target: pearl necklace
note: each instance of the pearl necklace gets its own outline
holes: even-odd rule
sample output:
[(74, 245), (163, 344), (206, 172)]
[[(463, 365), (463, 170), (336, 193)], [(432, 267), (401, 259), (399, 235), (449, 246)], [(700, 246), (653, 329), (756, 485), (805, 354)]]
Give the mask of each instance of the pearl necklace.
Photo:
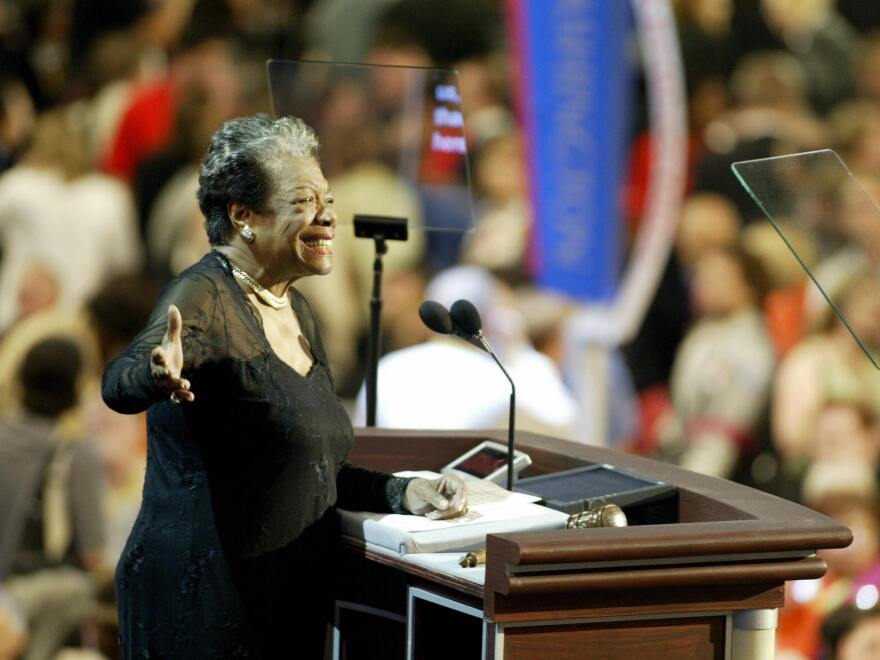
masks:
[(275, 295), (268, 290), (261, 286), (257, 280), (230, 260), (229, 261), (234, 277), (251, 288), (255, 295), (272, 308), (276, 310), (281, 310), (289, 304), (289, 298), (285, 295), (281, 297)]

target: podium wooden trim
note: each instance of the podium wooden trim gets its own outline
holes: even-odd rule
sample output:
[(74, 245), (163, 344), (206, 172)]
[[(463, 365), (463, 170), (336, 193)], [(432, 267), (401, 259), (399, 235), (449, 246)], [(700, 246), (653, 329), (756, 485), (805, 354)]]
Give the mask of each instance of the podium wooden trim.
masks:
[[(784, 581), (822, 577), (827, 567), (815, 551), (849, 545), (852, 533), (833, 520), (794, 503), (724, 480), (700, 475), (664, 463), (603, 448), (582, 445), (532, 433), (517, 433), (518, 447), (532, 455), (531, 475), (542, 474), (605, 462), (676, 486), (679, 494), (677, 523), (613, 528), (498, 534), (487, 537), (486, 579), (483, 587), (351, 542), (352, 551), (365, 562), (390, 568), (412, 586), (432, 589), (483, 610), (484, 621), (496, 631), (485, 657), (511, 658), (558, 657), (666, 659), (729, 658), (732, 614), (749, 610), (772, 610), (782, 606)], [(437, 469), (483, 440), (505, 441), (505, 430), (451, 432), (358, 429), (351, 463), (385, 471)], [(613, 642), (632, 651), (607, 652)], [(538, 647), (545, 655), (534, 655)]]

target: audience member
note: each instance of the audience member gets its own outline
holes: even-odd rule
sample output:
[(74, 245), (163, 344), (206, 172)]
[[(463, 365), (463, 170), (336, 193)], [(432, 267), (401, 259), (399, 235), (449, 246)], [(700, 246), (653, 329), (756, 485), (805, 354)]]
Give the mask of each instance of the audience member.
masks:
[(855, 31), (835, 9), (836, 0), (762, 0), (761, 5), (764, 17), (769, 27), (802, 63), (806, 74), (810, 100), (816, 110), (823, 114), (840, 101), (850, 96), (854, 91), (853, 68), (857, 43)]
[[(388, 163), (397, 163), (401, 153), (418, 158), (419, 180), (422, 184), (417, 189), (422, 226), (436, 230), (425, 232), (421, 246), (423, 263), (429, 272), (436, 272), (458, 264), (462, 238), (462, 229), (472, 225), (472, 212), (470, 196), (464, 189), (423, 184), (462, 183), (461, 176), (466, 167), (460, 154), (430, 149), (420, 133), (405, 124), (412, 117), (399, 111), (405, 107), (407, 78), (394, 69), (376, 68), (371, 73), (372, 102), (375, 106), (375, 112), (384, 125), (383, 134), (400, 136), (398, 140), (384, 141), (382, 154)], [(395, 18), (395, 10), (405, 6), (407, 13), (413, 11), (424, 14), (420, 17), (421, 28), (425, 27), (428, 5), (405, 2), (401, 0), (389, 9), (382, 22), (367, 56), (367, 62), (371, 64), (417, 67), (429, 67), (437, 65), (428, 47), (425, 33)], [(442, 14), (449, 14), (449, 9), (444, 7)], [(436, 24), (430, 31), (436, 33)]]
[(55, 273), (38, 262), (32, 262), (24, 267), (19, 284), (16, 300), (16, 320), (21, 321), (41, 312), (53, 309), (59, 303), (61, 285)]
[(146, 243), (151, 271), (161, 278), (167, 280), (198, 259), (210, 249), (202, 228), (203, 220), (196, 201), (196, 192), (198, 188), (198, 164), (213, 131), (225, 118), (216, 117), (208, 97), (198, 88), (186, 91), (177, 110), (172, 141), (166, 148), (148, 158), (138, 167), (134, 183), (140, 220)]
[[(478, 57), (473, 57), (457, 62), (454, 67), (458, 74), (458, 83), (465, 116), (465, 125), (469, 145), (481, 145), (494, 138), (515, 132), (516, 128), (515, 119), (509, 105), (509, 66), (506, 59), (498, 52)], [(522, 160), (522, 153), (517, 156)]]
[(151, 70), (161, 65), (153, 63), (158, 55), (141, 44), (131, 32), (119, 30), (107, 33), (97, 38), (89, 49), (84, 76), (85, 97), (81, 102), (85, 105), (84, 120), (88, 126), (89, 156), (91, 164), (97, 164), (102, 155), (109, 149), (111, 140), (116, 133), (123, 112), (134, 89), (142, 82), (142, 78), (152, 75)]
[(724, 82), (733, 72), (735, 54), (731, 31), (731, 21), (733, 17), (734, 5), (733, 0), (684, 0), (677, 3), (679, 30), (684, 65), (691, 99), (700, 95), (699, 87), (707, 81), (713, 81), (721, 83), (723, 89)]
[(146, 463), (146, 414), (123, 415), (110, 410), (101, 400), (99, 376), (106, 365), (124, 349), (145, 325), (159, 292), (159, 286), (150, 279), (142, 276), (128, 276), (107, 285), (90, 300), (87, 310), (91, 328), (99, 350), (100, 363), (95, 376), (82, 386), (82, 424), (87, 438), (101, 458), (106, 485), (103, 505), (107, 534), (105, 554), (107, 566), (111, 568), (119, 557), (136, 518), (140, 506)]
[(862, 42), (859, 54), (856, 61), (855, 77), (858, 96), (876, 102), (880, 101), (880, 30), (875, 30), (866, 35)]
[(720, 477), (732, 477), (741, 458), (754, 453), (756, 446), (755, 432), (765, 408), (775, 362), (773, 351), (764, 323), (760, 305), (766, 290), (766, 282), (760, 262), (739, 247), (708, 251), (696, 262), (692, 286), (692, 299), (699, 319), (685, 338), (676, 355), (670, 385), (672, 407), (661, 426), (661, 451), (689, 469)]
[(876, 172), (880, 164), (880, 104), (880, 99), (858, 98), (841, 103), (834, 107), (828, 118), (831, 142), (830, 144), (854, 172)]
[(168, 144), (156, 153), (146, 157), (137, 168), (133, 182), (139, 219), (147, 244), (151, 270), (166, 277), (179, 272), (183, 267), (197, 260), (208, 250), (195, 197), (198, 175), (198, 165), (207, 147), (211, 134), (223, 122), (238, 114), (270, 111), (269, 95), (264, 79), (265, 63), (251, 55), (237, 54), (234, 61), (230, 62), (218, 52), (214, 64), (205, 69), (206, 73), (180, 92), (176, 107), (173, 130)]
[[(771, 409), (771, 428), (774, 447), (781, 461), (801, 461), (805, 455), (805, 450), (817, 412), (826, 400), (864, 398), (875, 413), (880, 411), (880, 374), (853, 338), (847, 325), (832, 314), (823, 330), (806, 337), (788, 352), (779, 367), (773, 386)], [(837, 297), (838, 307), (853, 330), (869, 347), (880, 346), (880, 316), (877, 311), (880, 300), (880, 284), (873, 275), (853, 279)]]
[(121, 3), (104, 0), (74, 0), (72, 4), (70, 44), (71, 60), (75, 68), (87, 56), (93, 43), (108, 32), (119, 30), (131, 30), (131, 40), (141, 41), (163, 50), (171, 48), (178, 40), (189, 21), (196, 0), (131, 0)]
[(363, 61), (375, 37), (382, 15), (387, 8), (397, 3), (397, 0), (376, 0), (367, 3), (360, 0), (321, 0), (311, 4), (304, 18), (307, 51), (311, 58), (325, 61), (356, 62)]
[(824, 618), (843, 605), (871, 606), (877, 602), (877, 586), (880, 582), (880, 524), (878, 520), (876, 475), (869, 466), (851, 458), (829, 462), (818, 462), (811, 467), (804, 481), (803, 500), (805, 504), (849, 527), (853, 533), (853, 543), (845, 548), (819, 551), (828, 566), (828, 572), (820, 579), (795, 581), (787, 584), (786, 604), (780, 611), (777, 639), (777, 650), (792, 653), (799, 653), (805, 658), (816, 658), (820, 647), (820, 627)]
[(693, 270), (700, 258), (712, 250), (725, 249), (735, 245), (743, 223), (738, 211), (728, 198), (714, 193), (698, 193), (688, 197), (683, 206), (676, 240), (675, 249), (679, 264), (687, 271)]
[(673, 360), (690, 325), (694, 314), (688, 293), (696, 264), (706, 253), (733, 247), (742, 228), (742, 220), (736, 207), (728, 198), (716, 193), (696, 193), (688, 196), (682, 207), (674, 247), (655, 294), (638, 334), (623, 350), (635, 388), (638, 392), (639, 420), (635, 450), (648, 455), (657, 453), (658, 426), (670, 406), (669, 381), (673, 366)]
[(668, 258), (656, 291), (636, 336), (621, 349), (638, 398), (638, 429), (634, 450), (645, 455), (656, 455), (658, 436), (657, 426), (670, 406), (669, 381), (675, 355), (686, 333), (691, 316), (686, 283), (674, 251)]
[(733, 107), (708, 124), (705, 131), (707, 152), (697, 165), (695, 190), (716, 192), (726, 196), (734, 202), (745, 220), (749, 221), (759, 216), (759, 210), (730, 171), (730, 164), (737, 161), (768, 157), (777, 153), (788, 153), (826, 147), (825, 126), (811, 112), (807, 98), (808, 90), (802, 65), (794, 56), (782, 51), (749, 53), (739, 61), (729, 83), (733, 100)]
[[(83, 365), (83, 382), (100, 373), (99, 368), (98, 349), (87, 319), (83, 314), (53, 308), (34, 314), (15, 323), (0, 339), (0, 421), (8, 415), (21, 414), (22, 398), (19, 376), (24, 358), (36, 344), (53, 337), (62, 336), (74, 342), (78, 348)], [(79, 408), (71, 410), (65, 418), (70, 417), (78, 424)]]
[(0, 78), (0, 173), (12, 167), (29, 137), (35, 121), (35, 111), (33, 102), (28, 91), (22, 82), (13, 78)]
[(15, 307), (25, 271), (34, 261), (49, 269), (60, 287), (58, 306), (76, 311), (108, 278), (140, 267), (142, 256), (137, 237), (134, 210), (130, 194), (119, 182), (94, 172), (88, 160), (88, 150), (79, 117), (69, 108), (46, 112), (40, 118), (32, 143), (20, 162), (0, 178), (0, 240), (3, 244), (4, 257), (0, 270), (0, 330), (5, 329), (22, 313)]
[(873, 607), (855, 606), (844, 606), (834, 611), (823, 621), (821, 629), (822, 637), (823, 657), (827, 660), (880, 660), (880, 609)]
[[(492, 49), (501, 22), (499, 14), (502, 9), (489, 2), (474, 2), (470, 0), (447, 0), (443, 4), (426, 3), (421, 0), (399, 0), (389, 6), (380, 19), (379, 36), (391, 34), (408, 34), (411, 41), (418, 42), (433, 62), (446, 67), (463, 60), (482, 57)], [(447, 37), (451, 34), (456, 34), (455, 40)]]
[[(431, 428), (470, 429), (504, 427), (507, 422), (510, 386), (490, 356), (459, 339), (435, 334), (428, 342), (388, 354), (379, 361), (380, 394), (377, 405), (377, 425), (392, 428)], [(460, 298), (469, 299), (481, 313), (484, 332), (517, 385), (517, 429), (543, 432), (562, 437), (573, 437), (576, 407), (554, 364), (530, 346), (524, 334), (523, 322), (515, 310), (511, 292), (484, 270), (468, 266), (460, 266), (438, 274), (428, 286), (425, 296), (448, 307)], [(355, 415), (355, 425), (365, 420), (365, 393), (362, 389), (358, 398)]]
[(514, 131), (496, 136), (481, 145), (474, 156), (475, 163), (476, 223), (474, 231), (465, 237), (461, 258), (463, 262), (505, 274), (516, 281), (524, 278), (531, 225), (531, 213), (527, 200), (525, 164), (520, 136)]
[(822, 402), (809, 426), (809, 436), (803, 454), (780, 461), (780, 457), (769, 452), (770, 463), (756, 481), (758, 486), (774, 494), (800, 502), (805, 474), (812, 465), (828, 463), (833, 464), (851, 460), (861, 462), (880, 476), (880, 437), (877, 422), (877, 411), (865, 402), (863, 398), (830, 398)]
[[(808, 288), (813, 286), (801, 264), (811, 268), (815, 265), (818, 248), (812, 235), (782, 219), (775, 219), (773, 226), (769, 223), (753, 223), (742, 231), (741, 240), (746, 249), (759, 260), (768, 276), (769, 290), (764, 302), (763, 309), (767, 326), (778, 358), (782, 358), (788, 351), (802, 339), (807, 329), (806, 301)], [(799, 255), (795, 258), (788, 246), (792, 247)], [(784, 242), (780, 237), (780, 232), (786, 237)]]
[(840, 168), (828, 176), (836, 183), (827, 202), (831, 211), (820, 230), (815, 231), (822, 255), (812, 270), (815, 278), (823, 290), (813, 287), (809, 290), (806, 302), (807, 321), (818, 325), (832, 313), (825, 296), (838, 304), (846, 286), (862, 275), (873, 275), (880, 272), (880, 214), (873, 199), (880, 199), (880, 178), (873, 174), (860, 174), (853, 178)]
[(864, 463), (876, 472), (880, 466), (880, 432), (876, 410), (858, 400), (828, 400), (820, 410), (814, 425), (815, 431), (810, 456), (814, 462), (836, 462), (846, 460), (854, 460)]
[(99, 458), (90, 445), (77, 438), (66, 436), (59, 423), (63, 414), (75, 407), (83, 361), (75, 344), (64, 338), (52, 338), (36, 344), (26, 355), (19, 374), (23, 395), (23, 415), (0, 424), (0, 549), (2, 586), (27, 619), (31, 642), (25, 656), (26, 660), (51, 658), (77, 626), (91, 614), (94, 581), (89, 571), (99, 569), (103, 560), (104, 534), (101, 496), (102, 478)]
[(192, 26), (171, 54), (167, 71), (163, 76), (143, 82), (134, 90), (121, 116), (116, 133), (110, 141), (109, 149), (101, 157), (101, 169), (126, 181), (132, 180), (142, 162), (168, 145), (173, 135), (176, 111), (185, 92), (195, 86), (200, 86), (208, 96), (210, 107), (222, 117), (233, 116), (238, 98), (238, 81), (234, 67), (234, 45), (219, 34), (206, 32), (207, 26)]

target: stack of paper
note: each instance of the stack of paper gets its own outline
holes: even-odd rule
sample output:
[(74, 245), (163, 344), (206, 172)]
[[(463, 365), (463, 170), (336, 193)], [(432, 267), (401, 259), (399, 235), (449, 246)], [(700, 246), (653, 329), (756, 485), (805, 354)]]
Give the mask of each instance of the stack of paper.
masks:
[[(402, 554), (409, 553), (474, 550), (484, 546), (486, 534), (520, 531), (531, 531), (563, 528), (568, 517), (565, 513), (536, 504), (537, 497), (520, 493), (512, 493), (489, 481), (468, 481), (468, 511), (466, 515), (448, 520), (431, 520), (422, 516), (341, 511), (343, 534), (393, 550)], [(441, 476), (431, 472), (402, 472), (397, 476), (422, 476), (429, 479)]]

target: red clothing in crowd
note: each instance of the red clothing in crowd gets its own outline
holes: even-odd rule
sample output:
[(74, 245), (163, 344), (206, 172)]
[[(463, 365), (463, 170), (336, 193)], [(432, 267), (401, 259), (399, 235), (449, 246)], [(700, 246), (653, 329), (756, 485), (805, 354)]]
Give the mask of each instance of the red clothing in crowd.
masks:
[(119, 125), (101, 164), (103, 171), (126, 180), (132, 180), (140, 163), (149, 156), (163, 148), (169, 142), (174, 123), (176, 108), (176, 94), (171, 80), (161, 80), (140, 86), (134, 93), (127, 109), (123, 112)]

